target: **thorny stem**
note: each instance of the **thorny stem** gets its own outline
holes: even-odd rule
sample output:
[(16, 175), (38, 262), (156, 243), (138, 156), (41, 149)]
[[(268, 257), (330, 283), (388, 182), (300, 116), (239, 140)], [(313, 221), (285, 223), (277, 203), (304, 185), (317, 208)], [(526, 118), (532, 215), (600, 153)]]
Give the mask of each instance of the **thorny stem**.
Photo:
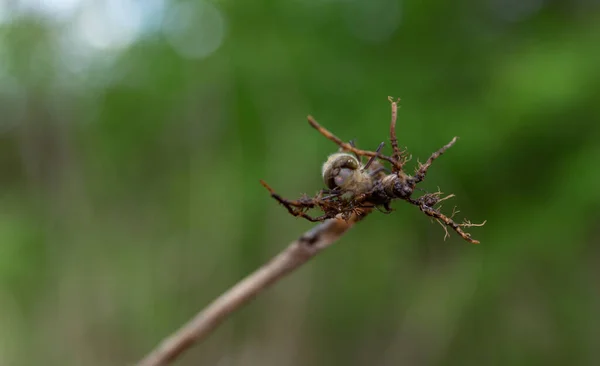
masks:
[(141, 366), (155, 366), (166, 365), (177, 359), (180, 355), (194, 344), (205, 339), (231, 314), (249, 302), (261, 292), (282, 279), (288, 274), (297, 269), (320, 252), (334, 243), (349, 229), (356, 223), (369, 214), (371, 210), (363, 210), (348, 220), (334, 218), (323, 222), (301, 236), (275, 257), (260, 268), (243, 279), (215, 300), (173, 334), (162, 341), (156, 348), (136, 365)]

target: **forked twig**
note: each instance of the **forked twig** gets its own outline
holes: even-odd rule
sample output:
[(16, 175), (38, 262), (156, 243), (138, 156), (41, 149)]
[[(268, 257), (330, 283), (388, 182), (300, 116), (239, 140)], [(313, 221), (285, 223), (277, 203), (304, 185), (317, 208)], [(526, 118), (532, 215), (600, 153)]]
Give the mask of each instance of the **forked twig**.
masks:
[(450, 218), (442, 213), (438, 210), (430, 206), (417, 203), (412, 203), (419, 207), (422, 212), (431, 217), (439, 221), (443, 222), (446, 226), (450, 227), (457, 233), (465, 240), (473, 244), (479, 244), (480, 242), (472, 238), (470, 234), (465, 232), (462, 228), (465, 227), (482, 226), (486, 223), (484, 222), (480, 224), (473, 224), (469, 222), (461, 224), (458, 224)]
[[(291, 215), (296, 216), (302, 217), (312, 222), (320, 222), (328, 218), (327, 214), (317, 217), (313, 217), (307, 214), (306, 215), (306, 210), (313, 208), (317, 205), (313, 200), (308, 199), (292, 200), (287, 200), (283, 198), (278, 194), (264, 181), (260, 180), (261, 185), (263, 185), (271, 194), (271, 196), (284, 206), (288, 211)], [(297, 208), (302, 206), (302, 209)]]
[(155, 366), (166, 365), (177, 359), (180, 355), (194, 344), (208, 337), (229, 315), (249, 302), (260, 293), (283, 278), (339, 239), (342, 235), (356, 223), (366, 216), (371, 211), (367, 209), (353, 215), (349, 220), (337, 219), (329, 219), (316, 226), (291, 243), (288, 247), (270, 261), (235, 285), (215, 300), (177, 331), (162, 341), (156, 348), (136, 365), (140, 366)]
[(394, 166), (396, 166), (398, 162), (390, 157), (384, 155), (380, 153), (366, 150), (362, 150), (355, 147), (350, 144), (343, 141), (336, 136), (328, 130), (320, 125), (310, 114), (307, 118), (310, 125), (314, 128), (325, 137), (340, 146), (343, 150), (351, 152), (359, 156), (374, 157), (387, 161)]
[[(456, 137), (428, 158), (425, 164), (419, 164), (413, 177), (401, 170), (408, 159), (398, 147), (396, 133), (397, 103), (390, 98), (392, 105), (392, 119), (390, 127), (390, 139), (393, 151), (392, 157), (381, 154), (382, 142), (376, 151), (360, 150), (352, 143), (346, 143), (316, 122), (313, 117), (308, 116), (309, 124), (325, 137), (338, 145), (341, 150), (352, 153), (357, 157), (344, 153), (333, 154), (323, 167), (323, 178), (329, 189), (320, 191), (315, 197), (304, 196), (297, 200), (288, 200), (282, 197), (263, 181), (261, 183), (277, 201), (285, 207), (290, 214), (312, 221), (324, 221), (289, 245), (286, 249), (262, 267), (241, 281), (214, 301), (176, 332), (165, 340), (137, 365), (142, 366), (156, 366), (169, 364), (193, 344), (207, 337), (225, 318), (248, 302), (261, 292), (281, 279), (337, 240), (357, 222), (376, 209), (384, 208), (386, 213), (391, 212), (390, 203), (394, 200), (404, 200), (418, 207), (423, 212), (442, 225), (445, 232), (444, 240), (449, 234), (447, 227), (451, 228), (467, 241), (475, 244), (480, 243), (462, 229), (466, 227), (479, 226), (486, 224), (472, 224), (468, 219), (459, 224), (454, 221), (455, 208), (450, 218), (441, 212), (438, 204), (454, 195), (441, 198), (442, 192), (427, 193), (417, 198), (412, 198), (417, 183), (423, 181), (431, 164), (457, 141)], [(324, 215), (316, 217), (308, 215), (307, 211), (314, 208), (322, 210)], [(392, 170), (390, 174), (384, 174), (388, 171), (376, 159), (390, 162)], [(371, 158), (364, 166), (361, 162), (362, 156)]]
[(393, 151), (392, 156), (383, 155), (380, 151), (381, 146), (375, 151), (362, 150), (357, 148), (353, 142), (347, 143), (319, 124), (312, 116), (308, 116), (308, 123), (325, 137), (339, 146), (343, 150), (354, 153), (360, 161), (360, 157), (367, 156), (371, 158), (366, 167), (376, 158), (389, 162), (392, 167), (392, 174), (372, 182), (373, 187), (366, 193), (355, 195), (353, 199), (346, 204), (327, 200), (322, 200), (320, 196), (309, 198), (302, 202), (284, 199), (263, 183), (269, 190), (272, 196), (288, 209), (292, 215), (304, 217), (312, 221), (316, 221), (313, 217), (307, 216), (304, 211), (311, 208), (321, 208), (325, 214), (319, 218), (350, 212), (352, 207), (365, 203), (380, 204), (387, 208), (392, 199), (403, 199), (410, 203), (419, 207), (422, 212), (451, 228), (467, 241), (474, 244), (479, 244), (477, 240), (473, 239), (470, 234), (465, 232), (462, 228), (476, 226), (470, 223), (457, 224), (452, 217), (446, 216), (433, 206), (438, 203), (453, 196), (453, 195), (440, 199), (441, 192), (423, 196), (417, 199), (411, 198), (416, 185), (424, 180), (428, 170), (434, 161), (455, 144), (458, 138), (454, 137), (451, 141), (432, 154), (423, 165), (420, 162), (413, 177), (407, 175), (402, 168), (408, 160), (398, 146), (396, 132), (397, 110), (397, 102), (391, 97), (387, 97), (392, 106), (390, 128), (390, 140)]
[(427, 160), (425, 164), (420, 164), (416, 171), (415, 176), (417, 182), (421, 182), (425, 178), (427, 171), (430, 167), (432, 165), (433, 161), (440, 157), (444, 152), (454, 145), (458, 139), (458, 137), (454, 137), (449, 143), (445, 145), (437, 151), (432, 154)]

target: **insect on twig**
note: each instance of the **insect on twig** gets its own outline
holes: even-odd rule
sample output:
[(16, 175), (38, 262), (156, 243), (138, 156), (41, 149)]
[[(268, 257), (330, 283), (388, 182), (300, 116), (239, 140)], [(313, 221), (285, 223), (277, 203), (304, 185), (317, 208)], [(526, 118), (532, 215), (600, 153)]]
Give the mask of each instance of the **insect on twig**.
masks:
[[(448, 235), (448, 226), (464, 239), (475, 244), (480, 243), (462, 229), (477, 226), (482, 226), (486, 223), (474, 224), (467, 220), (457, 224), (453, 219), (456, 209), (450, 217), (441, 212), (439, 203), (455, 195), (442, 196), (442, 192), (426, 193), (416, 198), (412, 198), (417, 184), (423, 181), (431, 164), (457, 142), (457, 137), (432, 154), (424, 164), (419, 163), (413, 176), (408, 174), (403, 170), (405, 163), (411, 159), (405, 151), (399, 148), (396, 133), (396, 126), (398, 101), (390, 97), (392, 116), (390, 126), (390, 141), (393, 152), (391, 156), (383, 155), (381, 151), (384, 145), (383, 141), (375, 151), (358, 149), (353, 142), (345, 142), (320, 125), (312, 116), (308, 116), (308, 123), (325, 137), (338, 145), (340, 151), (329, 156), (322, 168), (322, 177), (327, 188), (320, 191), (313, 197), (304, 196), (297, 200), (288, 200), (277, 194), (268, 184), (261, 180), (261, 184), (270, 192), (271, 196), (286, 208), (290, 214), (315, 222), (338, 217), (347, 219), (354, 214), (360, 214), (361, 210), (376, 208), (385, 213), (391, 212), (390, 204), (394, 200), (400, 199), (418, 207), (424, 213), (441, 224), (445, 231), (444, 240)], [(316, 217), (310, 216), (307, 212), (315, 207), (324, 213)], [(389, 163), (391, 171), (384, 166), (383, 162)], [(363, 157), (368, 158), (366, 164), (362, 163)]]

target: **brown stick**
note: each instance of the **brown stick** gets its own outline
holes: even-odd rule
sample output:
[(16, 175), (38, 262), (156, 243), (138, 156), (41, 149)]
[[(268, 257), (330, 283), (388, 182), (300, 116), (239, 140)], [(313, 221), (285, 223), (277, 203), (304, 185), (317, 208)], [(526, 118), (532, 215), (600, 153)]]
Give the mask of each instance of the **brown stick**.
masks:
[(375, 157), (390, 162), (392, 166), (396, 166), (399, 164), (398, 161), (390, 157), (383, 155), (378, 152), (363, 150), (357, 148), (348, 143), (344, 142), (328, 130), (320, 125), (310, 114), (307, 118), (310, 125), (314, 128), (325, 137), (335, 143), (343, 149), (354, 153), (360, 156)]
[(429, 216), (442, 221), (446, 225), (452, 228), (456, 232), (465, 240), (473, 244), (479, 244), (480, 242), (472, 238), (470, 234), (463, 231), (461, 227), (484, 226), (485, 222), (481, 224), (473, 224), (469, 223), (463, 224), (457, 224), (450, 218), (433, 208), (423, 205), (419, 205), (420, 210)]
[(357, 222), (366, 216), (371, 210), (363, 210), (360, 215), (354, 214), (348, 221), (341, 219), (330, 219), (316, 226), (291, 243), (286, 249), (260, 268), (239, 282), (215, 300), (172, 335), (162, 341), (154, 350), (138, 363), (138, 366), (153, 366), (166, 365), (173, 361), (192, 345), (205, 339), (223, 321), (232, 313), (247, 303), (264, 290), (281, 279), (286, 275), (301, 266), (318, 253), (332, 244)]
[(432, 154), (427, 160), (425, 164), (420, 164), (416, 172), (415, 177), (418, 183), (424, 179), (428, 169), (432, 165), (433, 161), (440, 157), (447, 150), (455, 144), (458, 138), (459, 137), (454, 137), (449, 143), (445, 145), (437, 151)]
[[(391, 103), (391, 107), (392, 111), (391, 113), (390, 134), (390, 141), (393, 151), (392, 157), (397, 160), (401, 159), (402, 154), (398, 146), (397, 138), (396, 133), (397, 111), (397, 101), (394, 101), (392, 97), (388, 97), (388, 99)], [(402, 167), (400, 165), (400, 170)]]

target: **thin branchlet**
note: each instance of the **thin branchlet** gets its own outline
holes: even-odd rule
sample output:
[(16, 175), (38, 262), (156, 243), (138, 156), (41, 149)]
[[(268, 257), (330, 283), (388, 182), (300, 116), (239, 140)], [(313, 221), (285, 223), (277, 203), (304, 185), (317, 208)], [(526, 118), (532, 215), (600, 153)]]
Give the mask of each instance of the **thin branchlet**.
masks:
[[(474, 224), (467, 220), (460, 224), (454, 221), (455, 209), (450, 217), (441, 212), (441, 202), (454, 196), (450, 195), (440, 199), (442, 192), (426, 193), (417, 198), (413, 198), (417, 184), (423, 181), (431, 164), (457, 142), (457, 137), (432, 154), (423, 165), (420, 162), (413, 177), (402, 170), (405, 163), (410, 160), (405, 151), (400, 150), (396, 136), (397, 104), (399, 100), (388, 97), (391, 104), (390, 142), (393, 150), (392, 155), (388, 156), (380, 153), (385, 143), (381, 143), (375, 151), (363, 150), (356, 147), (354, 141), (345, 142), (318, 123), (312, 116), (308, 116), (308, 123), (325, 137), (339, 146), (341, 152), (330, 156), (323, 168), (324, 179), (329, 189), (320, 190), (314, 197), (304, 196), (297, 200), (287, 200), (280, 196), (267, 184), (261, 180), (261, 184), (270, 192), (271, 196), (286, 208), (291, 215), (304, 218), (313, 222), (334, 218), (348, 219), (362, 210), (370, 210), (374, 208), (385, 213), (391, 213), (390, 202), (400, 199), (418, 207), (424, 213), (442, 225), (447, 238), (449, 227), (465, 240), (475, 244), (480, 243), (462, 229), (466, 228), (485, 225), (485, 221), (480, 224)], [(310, 216), (307, 212), (316, 207), (324, 213), (316, 217)], [(391, 166), (390, 172), (380, 161), (388, 162)], [(362, 164), (362, 157), (370, 158), (366, 164)]]
[(363, 150), (357, 148), (348, 143), (344, 142), (332, 133), (325, 128), (320, 125), (310, 114), (307, 118), (310, 125), (323, 135), (323, 136), (337, 144), (342, 150), (351, 152), (357, 155), (357, 156), (374, 157), (387, 161), (394, 166), (399, 162), (390, 157), (373, 151)]
[(431, 155), (427, 160), (425, 164), (420, 164), (416, 171), (415, 176), (417, 183), (423, 181), (427, 172), (433, 161), (440, 157), (443, 153), (455, 144), (458, 138), (459, 137), (454, 137), (450, 142)]
[(402, 169), (404, 162), (400, 160), (402, 156), (402, 153), (399, 148), (396, 133), (397, 112), (399, 99), (395, 100), (391, 97), (387, 97), (391, 104), (391, 112), (390, 135), (390, 140), (391, 146), (393, 150), (392, 158), (400, 162), (400, 165), (393, 167), (398, 171)]

